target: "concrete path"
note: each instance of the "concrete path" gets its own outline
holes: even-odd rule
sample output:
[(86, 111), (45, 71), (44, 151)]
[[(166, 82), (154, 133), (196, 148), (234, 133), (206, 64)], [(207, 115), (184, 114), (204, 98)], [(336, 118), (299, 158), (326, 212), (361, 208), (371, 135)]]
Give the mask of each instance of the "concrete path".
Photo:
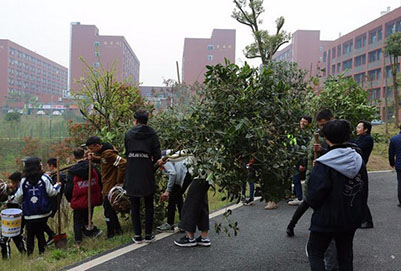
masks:
[[(240, 231), (238, 237), (228, 237), (223, 234), (217, 235), (214, 231), (214, 222), (220, 220), (221, 216), (211, 220), (211, 230), (210, 237), (213, 245), (209, 248), (198, 247), (192, 248), (180, 248), (173, 244), (174, 239), (180, 238), (183, 234), (174, 234), (156, 242), (116, 257), (110, 254), (107, 261), (90, 269), (98, 271), (111, 270), (223, 270), (309, 270), (308, 260), (305, 255), (305, 246), (308, 236), (308, 228), (310, 221), (311, 211), (309, 210), (300, 221), (295, 230), (295, 237), (289, 239), (285, 233), (286, 226), (295, 209), (280, 201), (279, 209), (270, 211), (264, 210), (265, 202), (258, 202), (253, 206), (244, 206), (235, 210), (231, 218), (239, 222)], [(354, 241), (354, 270), (373, 271), (401, 271), (401, 208), (397, 207), (397, 195), (396, 177), (394, 172), (377, 172), (370, 174), (370, 189), (369, 204), (375, 224), (375, 229), (357, 231)]]

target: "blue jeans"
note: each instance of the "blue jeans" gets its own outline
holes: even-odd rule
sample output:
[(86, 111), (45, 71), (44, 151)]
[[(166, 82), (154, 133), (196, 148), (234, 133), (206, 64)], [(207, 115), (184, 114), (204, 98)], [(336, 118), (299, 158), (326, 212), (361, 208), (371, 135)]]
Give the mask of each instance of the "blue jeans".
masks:
[[(249, 197), (252, 202), (254, 198), (254, 182), (250, 181), (248, 181), (250, 188), (250, 190)], [(242, 181), (242, 195), (245, 196), (246, 194), (246, 185), (247, 181)]]
[(298, 200), (302, 200), (303, 198), (302, 192), (302, 188), (301, 179), (298, 171), (297, 170), (297, 174), (293, 176), (294, 191), (295, 194), (298, 199)]
[(396, 169), (398, 170), (396, 170), (397, 175), (398, 189), (398, 198), (400, 205), (401, 203), (401, 170)]

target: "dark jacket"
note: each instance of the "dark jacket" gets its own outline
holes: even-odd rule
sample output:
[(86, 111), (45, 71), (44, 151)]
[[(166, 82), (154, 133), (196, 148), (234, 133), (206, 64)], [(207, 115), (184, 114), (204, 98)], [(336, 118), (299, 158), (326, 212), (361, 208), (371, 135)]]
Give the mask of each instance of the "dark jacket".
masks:
[[(80, 161), (69, 169), (67, 180), (65, 187), (64, 193), (68, 201), (71, 202), (71, 209), (88, 209), (88, 187), (87, 183), (89, 172), (89, 163), (86, 159), (85, 161)], [(91, 203), (92, 206), (97, 206), (102, 203), (101, 184), (99, 171), (94, 167), (92, 168)]]
[(343, 232), (354, 231), (360, 226), (364, 213), (367, 202), (368, 190), (368, 177), (365, 165), (360, 155), (354, 149), (344, 146), (337, 146), (332, 148), (324, 155), (317, 159), (316, 164), (311, 173), (306, 201), (314, 210), (311, 221), (310, 230), (316, 232)]
[(367, 165), (369, 158), (370, 155), (372, 151), (374, 143), (373, 137), (369, 134), (366, 134), (359, 136), (356, 141), (356, 143), (361, 150), (362, 152), (362, 158), (365, 163), (365, 165)]
[(156, 132), (150, 127), (146, 125), (136, 125), (125, 134), (125, 146), (127, 161), (127, 167), (126, 176), (124, 184), (128, 196), (137, 196), (135, 197), (147, 196), (155, 193), (155, 186), (154, 165), (161, 157), (160, 143)]
[(94, 162), (100, 163), (101, 176), (102, 188), (102, 192), (104, 196), (107, 196), (110, 190), (116, 185), (124, 183), (124, 179), (126, 164), (126, 160), (118, 155), (118, 151), (109, 143), (102, 143), (102, 147), (100, 151), (95, 155), (99, 155), (94, 157)]
[[(390, 141), (388, 153), (389, 155), (389, 162), (391, 167), (395, 166), (396, 170), (401, 170), (401, 131), (400, 134), (397, 135), (392, 137)], [(395, 160), (394, 158), (395, 155)]]

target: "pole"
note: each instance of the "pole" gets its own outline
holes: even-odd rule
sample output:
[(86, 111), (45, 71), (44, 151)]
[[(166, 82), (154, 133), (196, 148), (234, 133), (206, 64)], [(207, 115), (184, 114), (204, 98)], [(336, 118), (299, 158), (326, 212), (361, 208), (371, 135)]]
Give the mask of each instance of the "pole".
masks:
[(92, 230), (92, 220), (91, 199), (91, 188), (92, 170), (92, 162), (93, 161), (89, 160), (89, 166), (88, 183), (88, 230)]
[(178, 80), (178, 84), (181, 85), (180, 78), (179, 65), (177, 60), (176, 62), (177, 76)]

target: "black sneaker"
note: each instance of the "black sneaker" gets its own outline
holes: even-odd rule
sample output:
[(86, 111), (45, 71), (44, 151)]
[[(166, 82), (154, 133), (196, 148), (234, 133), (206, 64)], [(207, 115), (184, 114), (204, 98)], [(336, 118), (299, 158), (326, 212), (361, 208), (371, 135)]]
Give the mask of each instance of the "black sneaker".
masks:
[(132, 241), (136, 244), (140, 244), (144, 241), (143, 240), (141, 236), (134, 236), (132, 239)]
[(175, 239), (174, 244), (181, 247), (193, 247), (197, 245), (196, 239), (194, 238), (191, 239), (185, 235), (186, 236), (184, 236), (178, 240), (176, 240)]
[(197, 245), (201, 246), (208, 247), (211, 245), (211, 242), (209, 238), (207, 236), (206, 238), (201, 236), (199, 236), (196, 240)]
[(243, 205), (247, 206), (254, 205), (254, 200), (249, 198), (250, 199), (246, 199), (243, 203)]
[(146, 243), (150, 243), (156, 241), (155, 235), (151, 234), (152, 235), (146, 235), (145, 237), (145, 241)]
[(288, 225), (286, 232), (288, 237), (293, 237), (294, 235), (294, 228), (289, 226)]

